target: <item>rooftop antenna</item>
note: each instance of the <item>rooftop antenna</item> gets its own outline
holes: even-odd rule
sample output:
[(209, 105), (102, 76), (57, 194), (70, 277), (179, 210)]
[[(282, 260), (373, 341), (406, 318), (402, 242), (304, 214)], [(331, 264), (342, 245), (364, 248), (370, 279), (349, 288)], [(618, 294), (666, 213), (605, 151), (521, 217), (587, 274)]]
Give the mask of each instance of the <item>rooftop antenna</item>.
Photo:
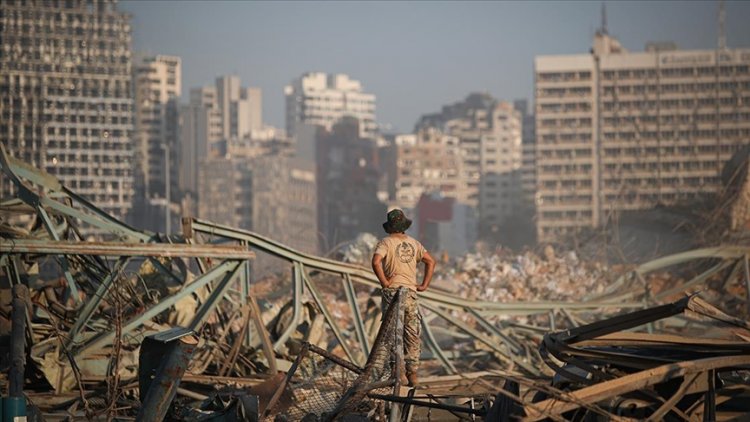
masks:
[(726, 16), (725, 9), (725, 4), (724, 0), (719, 0), (718, 9), (718, 48), (721, 52), (727, 49), (726, 35), (725, 20)]
[(601, 24), (600, 33), (604, 35), (608, 35), (607, 22), (606, 7), (606, 3), (602, 2), (601, 13)]

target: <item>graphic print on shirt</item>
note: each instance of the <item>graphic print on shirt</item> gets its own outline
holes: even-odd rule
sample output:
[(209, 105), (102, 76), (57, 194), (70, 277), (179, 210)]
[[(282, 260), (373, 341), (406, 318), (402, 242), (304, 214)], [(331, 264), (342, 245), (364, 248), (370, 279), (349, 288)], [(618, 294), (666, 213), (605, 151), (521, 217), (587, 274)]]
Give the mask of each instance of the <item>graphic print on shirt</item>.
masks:
[(399, 259), (403, 263), (410, 263), (414, 259), (415, 253), (415, 249), (410, 243), (406, 242), (402, 242), (396, 249), (396, 253)]

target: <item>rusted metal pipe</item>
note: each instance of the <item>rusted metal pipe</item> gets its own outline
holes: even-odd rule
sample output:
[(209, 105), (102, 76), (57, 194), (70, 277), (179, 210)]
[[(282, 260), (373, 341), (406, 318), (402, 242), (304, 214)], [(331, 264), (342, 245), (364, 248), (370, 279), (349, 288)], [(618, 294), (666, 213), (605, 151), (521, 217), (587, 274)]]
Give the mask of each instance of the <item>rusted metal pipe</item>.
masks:
[(11, 315), (10, 364), (8, 375), (8, 397), (3, 399), (2, 414), (2, 420), (25, 420), (26, 412), (26, 405), (23, 390), (25, 378), (26, 344), (26, 324), (27, 320), (26, 301), (28, 294), (28, 288), (22, 284), (15, 284), (12, 290), (13, 294)]
[(199, 341), (193, 331), (183, 328), (176, 328), (161, 333), (146, 337), (141, 347), (141, 353), (139, 359), (139, 383), (142, 406), (137, 417), (138, 421), (147, 422), (164, 420), (172, 401), (177, 393), (179, 384), (191, 360)]
[(9, 397), (14, 398), (19, 398), (23, 397), (23, 393), (26, 353), (25, 354), (26, 338), (26, 303), (24, 298), (28, 296), (28, 288), (22, 284), (13, 285), (12, 313), (11, 317), (12, 319), (10, 352), (11, 364), (9, 369), (8, 378), (9, 388), (8, 386)]

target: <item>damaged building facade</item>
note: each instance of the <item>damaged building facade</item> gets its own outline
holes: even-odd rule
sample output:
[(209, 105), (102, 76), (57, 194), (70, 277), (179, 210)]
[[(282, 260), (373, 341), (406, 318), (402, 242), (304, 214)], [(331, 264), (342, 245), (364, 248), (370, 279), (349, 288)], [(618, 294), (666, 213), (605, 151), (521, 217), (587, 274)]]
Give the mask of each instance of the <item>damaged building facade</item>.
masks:
[[(3, 1), (0, 5), (0, 36), (2, 40), (0, 59), (0, 141), (11, 154), (56, 176), (93, 203), (116, 216), (125, 216), (131, 207), (133, 194), (133, 103), (131, 89), (131, 31), (130, 16), (118, 10), (116, 0), (71, 0), (63, 2)], [(5, 196), (17, 192), (12, 184), (1, 182), (0, 189)]]
[[(154, 56), (136, 55), (134, 62), (133, 79), (135, 109), (134, 164), (134, 202), (129, 221), (145, 221), (151, 230), (166, 231), (166, 208), (170, 206), (172, 215), (179, 216), (179, 168), (180, 164), (179, 125), (179, 98), (181, 94), (181, 58), (173, 56), (159, 55)], [(174, 222), (170, 222), (170, 227), (175, 227), (179, 221), (176, 217)]]
[(703, 199), (720, 193), (722, 167), (750, 138), (750, 49), (732, 49), (679, 51), (671, 44), (650, 44), (644, 52), (629, 52), (603, 28), (596, 34), (591, 54), (536, 57), (535, 65), (537, 192), (537, 232), (540, 240), (550, 240), (559, 235), (573, 233), (583, 228), (603, 226), (613, 211), (633, 211)]

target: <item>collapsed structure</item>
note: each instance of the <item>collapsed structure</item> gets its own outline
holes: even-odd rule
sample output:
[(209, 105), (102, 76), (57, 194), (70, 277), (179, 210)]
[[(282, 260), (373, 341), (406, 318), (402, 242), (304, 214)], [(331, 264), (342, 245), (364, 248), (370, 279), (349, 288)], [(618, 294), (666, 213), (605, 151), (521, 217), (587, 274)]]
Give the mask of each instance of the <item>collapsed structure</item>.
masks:
[[(541, 269), (534, 262), (500, 263), (483, 274), (480, 266), (452, 279), (477, 286), (476, 291), (455, 294), (436, 288), (422, 294), (424, 361), (423, 386), (409, 390), (401, 389), (389, 365), (392, 353), (398, 359), (399, 339), (389, 327), (400, 322), (395, 309), (382, 322), (375, 275), (361, 266), (308, 255), (251, 232), (196, 219), (185, 219), (181, 235), (140, 231), (108, 215), (46, 174), (9, 156), (0, 148), (2, 175), (17, 187), (18, 196), (0, 203), (4, 218), (0, 225), (0, 264), (3, 286), (1, 335), (10, 335), (12, 349), (8, 379), (9, 393), (49, 420), (86, 417), (136, 417), (142, 420), (275, 419), (331, 420), (336, 418), (405, 419), (421, 412), (435, 419), (477, 416), (490, 420), (527, 419), (577, 420), (585, 417), (718, 420), (750, 411), (748, 296), (750, 247), (715, 247), (666, 257), (612, 276), (605, 268), (590, 270), (570, 256), (544, 258), (548, 282), (566, 281), (559, 275), (567, 271), (571, 285), (593, 273), (601, 276), (596, 287), (591, 283), (586, 300), (560, 296), (560, 301), (519, 301), (530, 296), (507, 296), (508, 302), (475, 300), (492, 288), (514, 291), (521, 285), (544, 292), (544, 286), (529, 286)], [(289, 271), (279, 277), (253, 280), (253, 259), (261, 253), (286, 262)], [(736, 317), (731, 317), (695, 295), (684, 297), (684, 292), (697, 290)], [(106, 241), (86, 241), (86, 227), (107, 235)], [(7, 307), (11, 287), (16, 299)], [(679, 268), (666, 279), (665, 269)]]

